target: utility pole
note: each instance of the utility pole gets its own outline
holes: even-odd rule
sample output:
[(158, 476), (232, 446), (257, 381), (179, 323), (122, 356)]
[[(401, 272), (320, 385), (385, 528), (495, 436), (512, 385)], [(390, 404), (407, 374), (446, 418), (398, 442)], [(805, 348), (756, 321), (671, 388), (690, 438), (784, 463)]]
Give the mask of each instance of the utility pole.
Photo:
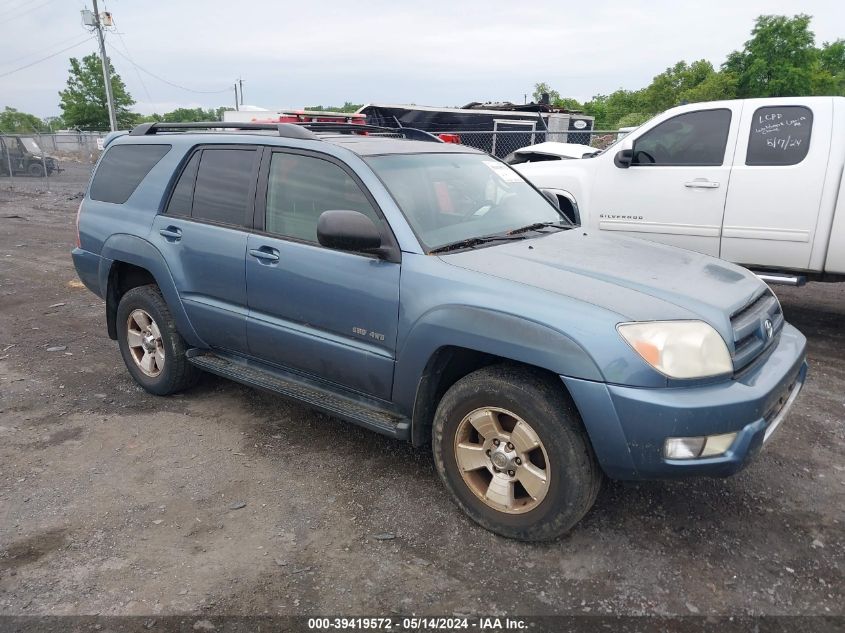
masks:
[(238, 80), (240, 88), (240, 105), (244, 105), (243, 96), (243, 80), (239, 76), (239, 80)]
[(98, 8), (97, 0), (92, 0), (95, 26), (97, 32), (103, 72), (107, 104), (111, 131), (117, 131), (117, 124), (112, 89), (109, 62), (106, 52), (101, 20)]
[(235, 105), (235, 110), (238, 111), (239, 109), (238, 87), (238, 83), (236, 81), (234, 84)]

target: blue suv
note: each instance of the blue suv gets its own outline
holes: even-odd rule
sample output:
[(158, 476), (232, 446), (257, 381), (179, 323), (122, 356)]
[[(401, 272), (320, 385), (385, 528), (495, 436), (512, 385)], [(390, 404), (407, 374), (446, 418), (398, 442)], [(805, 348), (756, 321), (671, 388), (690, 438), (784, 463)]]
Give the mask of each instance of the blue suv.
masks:
[(432, 447), (437, 470), (457, 504), (476, 522), (504, 536), (526, 540), (551, 539), (569, 530), (592, 506), (604, 476), (623, 480), (730, 475), (745, 466), (778, 428), (806, 378), (805, 338), (784, 320), (779, 302), (766, 285), (748, 271), (712, 257), (636, 239), (598, 235), (573, 225), (552, 197), (536, 189), (510, 167), (482, 152), (442, 142), (420, 131), (354, 125), (210, 124), (147, 124), (109, 137), (80, 208), (74, 263), (84, 285), (105, 300), (108, 334), (117, 341), (130, 374), (146, 391), (163, 396), (191, 386), (202, 370), (283, 395), (383, 434)]

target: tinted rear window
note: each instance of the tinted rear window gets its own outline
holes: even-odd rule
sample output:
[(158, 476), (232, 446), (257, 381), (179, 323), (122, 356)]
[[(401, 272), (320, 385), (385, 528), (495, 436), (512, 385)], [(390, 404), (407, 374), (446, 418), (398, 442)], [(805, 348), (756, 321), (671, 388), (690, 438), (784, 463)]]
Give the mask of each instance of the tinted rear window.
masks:
[(111, 203), (124, 204), (140, 183), (163, 156), (171, 149), (171, 145), (148, 145), (121, 145), (110, 148), (103, 157), (98, 167), (90, 189), (90, 199)]
[(194, 191), (192, 217), (209, 221), (242, 226), (246, 225), (250, 194), (254, 183), (257, 151), (238, 149), (205, 149), (202, 153)]

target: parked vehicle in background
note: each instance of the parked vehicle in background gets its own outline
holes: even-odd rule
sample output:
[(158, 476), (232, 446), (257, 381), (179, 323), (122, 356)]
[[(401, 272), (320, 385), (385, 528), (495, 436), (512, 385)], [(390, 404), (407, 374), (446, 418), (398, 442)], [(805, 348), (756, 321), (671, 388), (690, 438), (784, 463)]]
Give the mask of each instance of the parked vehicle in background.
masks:
[(524, 147), (517, 150), (505, 157), (504, 162), (512, 165), (524, 163), (561, 160), (580, 159), (598, 152), (599, 150), (588, 145), (577, 143), (565, 143), (549, 141)]
[(445, 136), (447, 143), (450, 137), (459, 138), (459, 142), (502, 158), (519, 148), (550, 140), (565, 142), (589, 144), (594, 118), (582, 112), (553, 107), (549, 102), (548, 95), (543, 95), (539, 103), (515, 104), (510, 102), (470, 103), (458, 108), (406, 105), (368, 104), (359, 109), (359, 113), (366, 115), (367, 123), (377, 125), (412, 127)]
[(521, 164), (516, 168), (537, 186), (555, 192), (567, 213), (586, 228), (616, 232), (682, 247), (738, 263), (760, 273), (768, 282), (800, 284), (808, 279), (837, 281), (845, 279), (845, 97), (808, 97), (737, 100), (691, 104), (671, 109), (633, 131), (596, 156), (587, 160)]
[(314, 123), (318, 122), (329, 123), (358, 123), (363, 124), (367, 122), (364, 114), (317, 110), (294, 109), (282, 110), (264, 110), (253, 108), (244, 110), (227, 110), (223, 112), (223, 122), (255, 122), (278, 123)]
[[(432, 447), (438, 472), (459, 507), (481, 525), (505, 536), (527, 540), (550, 539), (570, 529), (592, 507), (604, 475), (625, 480), (731, 475), (748, 464), (780, 425), (803, 385), (807, 369), (804, 336), (785, 321), (780, 305), (767, 286), (747, 270), (710, 257), (633, 239), (574, 229), (553, 203), (508, 166), (472, 148), (444, 143), (421, 130), (315, 123), (306, 126), (215, 122), (204, 124), (143, 124), (128, 134), (110, 135), (78, 214), (78, 244), (72, 259), (82, 282), (105, 301), (107, 327), (135, 381), (151, 393), (165, 395), (190, 387), (201, 369), (282, 395), (389, 436)], [(197, 126), (242, 128), (232, 133), (197, 130)]]
[(8, 176), (10, 163), (12, 175), (28, 175), (34, 177), (45, 177), (45, 168), (47, 175), (60, 171), (58, 160), (51, 156), (46, 155), (32, 136), (4, 135), (0, 137), (0, 174)]

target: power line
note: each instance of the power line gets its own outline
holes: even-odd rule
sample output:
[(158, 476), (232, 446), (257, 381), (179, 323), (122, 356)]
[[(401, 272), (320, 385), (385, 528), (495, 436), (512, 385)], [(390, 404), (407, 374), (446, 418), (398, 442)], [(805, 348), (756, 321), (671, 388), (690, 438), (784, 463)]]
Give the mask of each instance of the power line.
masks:
[(0, 17), (7, 15), (11, 15), (17, 11), (21, 10), (29, 4), (29, 0), (21, 0), (19, 4), (15, 5), (11, 5), (4, 8), (0, 13)]
[[(143, 79), (137, 66), (133, 63), (133, 69), (147, 97), (148, 101), (152, 102), (152, 98)], [(125, 53), (127, 58), (131, 60), (132, 58), (126, 45), (125, 42), (118, 31), (115, 31), (121, 41), (123, 50)], [(116, 52), (114, 42), (107, 42), (109, 49)]]
[[(33, 57), (33, 56), (44, 52), (43, 47), (42, 50), (37, 51), (28, 53), (19, 57), (8, 60), (4, 60), (4, 65), (8, 67), (21, 60)], [(73, 40), (78, 39), (78, 33), (73, 36), (64, 40), (54, 43), (53, 46), (49, 47), (66, 45)]]
[(0, 74), (0, 78), (10, 75), (45, 61), (83, 44), (89, 41), (90, 37), (86, 37), (85, 39), (63, 49), (44, 57), (25, 65), (9, 71)]
[[(54, 2), (54, 0), (47, 0), (39, 5), (34, 6), (20, 13), (13, 15), (16, 9), (8, 13), (3, 16), (3, 20), (0, 24), (5, 24), (14, 20), (20, 17), (22, 17), (34, 11)], [(12, 18), (7, 16), (12, 15)]]
[(230, 88), (218, 90), (205, 91), (192, 89), (167, 80), (157, 75), (137, 64), (129, 57), (123, 54), (119, 49), (112, 47), (112, 50), (131, 64), (136, 68), (158, 80), (173, 87), (197, 94), (218, 94), (226, 92), (229, 92)]
[(114, 27), (114, 32), (118, 37), (121, 43), (122, 47), (130, 61), (133, 65), (135, 73), (146, 95), (149, 102), (152, 102), (152, 98), (143, 79), (137, 66), (134, 61), (124, 40), (121, 33), (118, 29), (116, 22), (113, 19)]

